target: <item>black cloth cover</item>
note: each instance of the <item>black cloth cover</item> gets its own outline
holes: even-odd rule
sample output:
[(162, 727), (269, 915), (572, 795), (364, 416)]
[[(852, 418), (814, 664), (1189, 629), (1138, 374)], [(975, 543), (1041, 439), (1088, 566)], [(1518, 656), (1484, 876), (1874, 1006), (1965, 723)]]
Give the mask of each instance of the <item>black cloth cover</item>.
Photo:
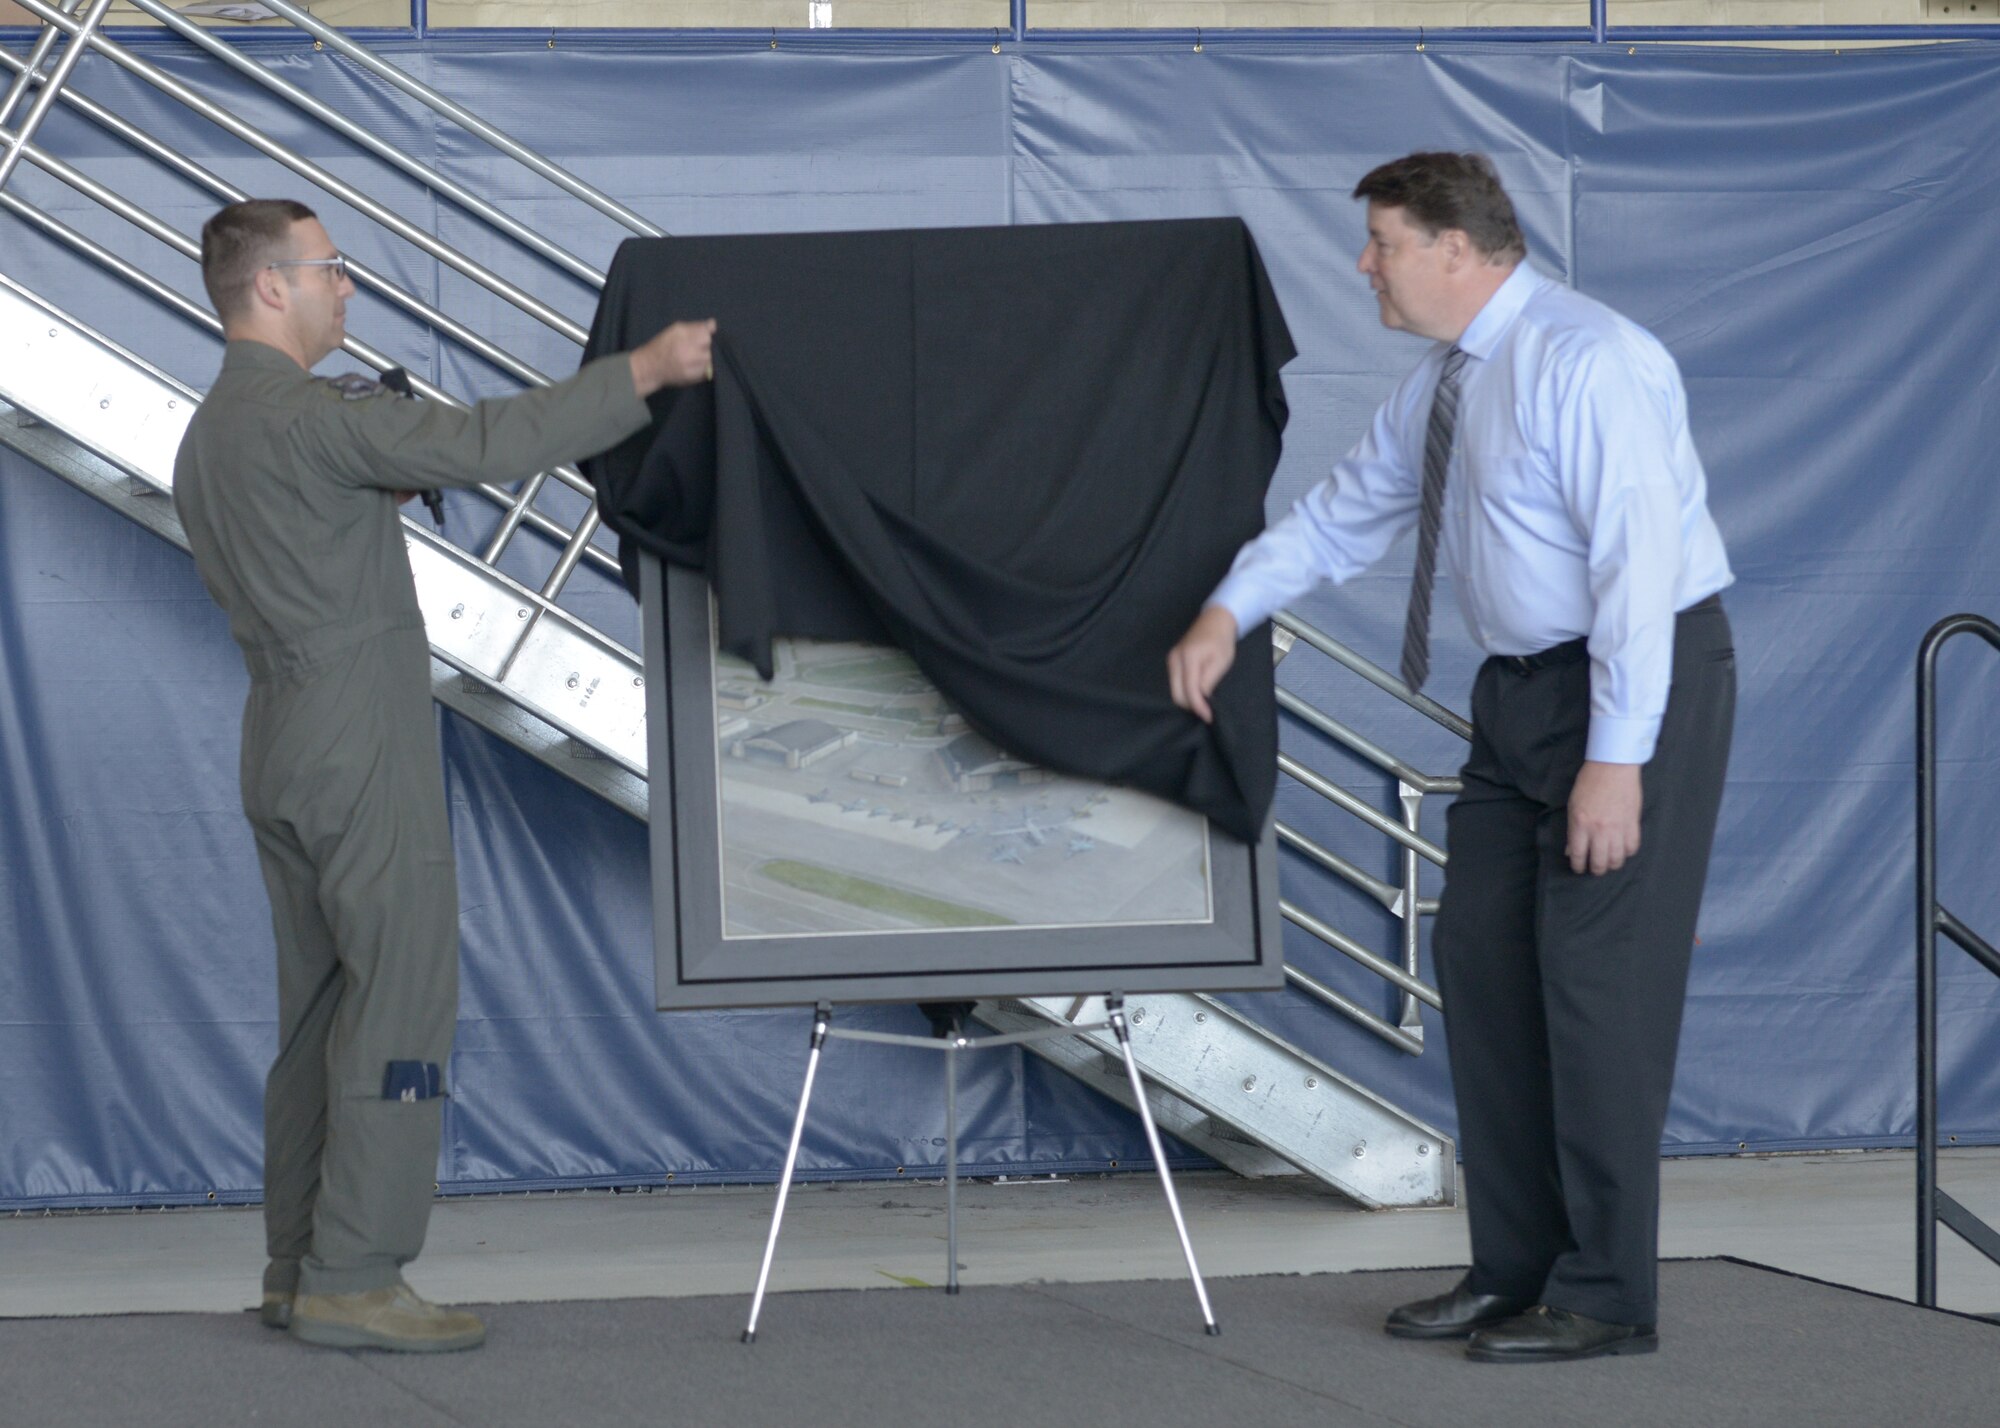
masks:
[(586, 357), (632, 347), (675, 319), (717, 317), (713, 384), (655, 396), (653, 427), (585, 464), (635, 589), (635, 547), (708, 573), (717, 597), (721, 646), (769, 674), (774, 636), (864, 640), (900, 645), (971, 723), (1012, 753), (1060, 770), (1141, 788), (1191, 807), (1246, 842), (1259, 836), (1273, 796), (1276, 738), (1268, 628), (1247, 632), (1243, 654), (1215, 694), (1212, 729), (1171, 704), (1164, 659), (1244, 543), (1259, 532), (1287, 413), (1279, 372), (1295, 350), (1249, 230), (1237, 219), (967, 229), (627, 240), (616, 253)]

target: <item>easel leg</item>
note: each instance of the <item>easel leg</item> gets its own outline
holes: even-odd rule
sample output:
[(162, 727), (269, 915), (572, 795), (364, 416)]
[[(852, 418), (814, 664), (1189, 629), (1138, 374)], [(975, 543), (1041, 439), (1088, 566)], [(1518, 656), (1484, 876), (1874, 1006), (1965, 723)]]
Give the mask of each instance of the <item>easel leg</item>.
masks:
[(754, 1344), (757, 1324), (775, 1254), (785, 1207), (792, 1181), (817, 1068), (830, 1026), (832, 1007), (823, 1001), (816, 1006), (809, 1059), (797, 1112), (785, 1160), (771, 1226), (754, 1294), (747, 1326), (742, 1336), (742, 1343)]
[(1150, 1111), (1138, 1067), (1132, 1051), (1122, 995), (1113, 994), (1106, 997), (1106, 1010), (1122, 1054), (1135, 1102), (1160, 1179), (1198, 1300), (1208, 1336), (1219, 1336), (1221, 1331), (1213, 1315), (1164, 1154), (1163, 1146)]
[(954, 1020), (945, 1051), (946, 1116), (947, 1120), (947, 1189), (948, 1271), (945, 1293), (955, 1296), (959, 1291), (957, 1271), (956, 1200), (957, 1176), (956, 1086), (956, 1061), (962, 1036), (960, 1024)]

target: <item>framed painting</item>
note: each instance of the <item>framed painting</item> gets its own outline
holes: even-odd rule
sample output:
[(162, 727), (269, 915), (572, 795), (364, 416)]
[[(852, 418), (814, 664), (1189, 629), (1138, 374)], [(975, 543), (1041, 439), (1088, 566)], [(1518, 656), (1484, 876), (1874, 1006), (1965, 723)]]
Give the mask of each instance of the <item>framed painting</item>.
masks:
[(657, 996), (661, 1009), (1279, 987), (1283, 979), (1273, 834), (1250, 847), (1193, 812), (1149, 795), (1035, 767), (991, 743), (950, 706), (902, 651), (877, 645), (779, 640), (771, 681), (718, 650), (713, 602), (704, 576), (642, 557)]

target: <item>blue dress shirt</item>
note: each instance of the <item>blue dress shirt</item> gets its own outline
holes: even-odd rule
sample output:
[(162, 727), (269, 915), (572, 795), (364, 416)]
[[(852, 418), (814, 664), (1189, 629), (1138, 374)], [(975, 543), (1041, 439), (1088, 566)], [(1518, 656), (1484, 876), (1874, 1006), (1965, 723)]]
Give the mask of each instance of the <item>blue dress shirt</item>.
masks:
[[(1441, 548), (1473, 639), (1490, 655), (1526, 655), (1586, 636), (1591, 662), (1590, 760), (1643, 764), (1651, 758), (1669, 693), (1675, 614), (1733, 582), (1723, 544), (1706, 505), (1706, 478), (1689, 433), (1684, 390), (1673, 358), (1651, 334), (1600, 303), (1564, 287), (1523, 263), (1509, 276), (1459, 338), (1466, 362), (1441, 528)], [(1425, 432), (1447, 345), (1440, 342), (1393, 391), (1358, 444), (1288, 515), (1243, 549), (1209, 602), (1227, 608), (1245, 632), (1324, 579), (1338, 584), (1373, 564), (1418, 518)]]

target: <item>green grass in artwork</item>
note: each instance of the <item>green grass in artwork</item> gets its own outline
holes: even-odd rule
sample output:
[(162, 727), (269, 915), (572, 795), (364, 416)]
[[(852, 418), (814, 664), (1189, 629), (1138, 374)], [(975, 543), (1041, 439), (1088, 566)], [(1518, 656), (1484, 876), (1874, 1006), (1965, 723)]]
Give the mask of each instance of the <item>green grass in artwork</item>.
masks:
[(906, 655), (896, 650), (877, 656), (823, 662), (802, 667), (801, 675), (816, 684), (887, 694), (927, 693), (931, 687)]
[(881, 912), (927, 926), (964, 927), (1011, 925), (1014, 920), (989, 912), (920, 895), (811, 864), (788, 860), (771, 860), (760, 865), (757, 871), (763, 876), (790, 887), (858, 907)]

